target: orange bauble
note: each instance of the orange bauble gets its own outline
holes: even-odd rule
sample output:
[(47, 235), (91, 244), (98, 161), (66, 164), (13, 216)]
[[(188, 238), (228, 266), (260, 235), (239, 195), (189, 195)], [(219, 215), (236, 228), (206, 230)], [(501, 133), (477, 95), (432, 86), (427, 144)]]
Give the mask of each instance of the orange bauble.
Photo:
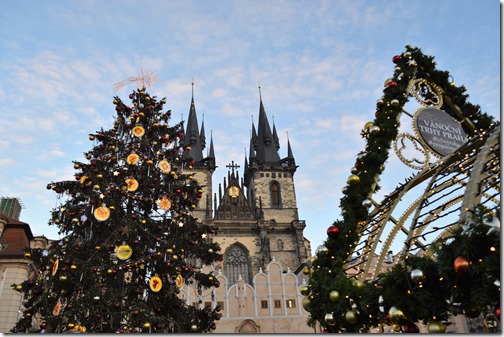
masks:
[(454, 260), (453, 266), (454, 264), (454, 269), (457, 274), (460, 275), (464, 274), (468, 270), (469, 266), (469, 263), (464, 257), (460, 256)]

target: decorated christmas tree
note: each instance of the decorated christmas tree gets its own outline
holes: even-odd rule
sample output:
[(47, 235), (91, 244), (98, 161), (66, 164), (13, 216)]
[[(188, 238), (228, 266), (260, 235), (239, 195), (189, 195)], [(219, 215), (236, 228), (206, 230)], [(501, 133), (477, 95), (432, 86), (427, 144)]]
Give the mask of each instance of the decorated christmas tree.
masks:
[[(363, 242), (361, 238), (372, 204), (370, 196), (379, 189), (379, 180), (393, 143), (399, 132), (399, 116), (403, 113), (405, 103), (412, 97), (411, 84), (415, 78), (421, 84), (417, 99), (427, 102), (437, 101), (444, 111), (461, 125), (472, 143), (484, 139), (491, 132), (498, 130), (499, 125), (478, 106), (468, 102), (465, 86), (455, 86), (448, 72), (436, 69), (434, 58), (423, 54), (419, 48), (408, 46), (403, 53), (392, 58), (395, 68), (392, 77), (385, 81), (383, 95), (377, 102), (373, 121), (366, 124), (362, 134), (367, 141), (365, 150), (359, 153), (347, 181), (340, 204), (342, 219), (334, 222), (327, 230), (327, 239), (317, 251), (312, 261), (312, 268), (304, 273), (310, 276), (309, 284), (301, 287), (300, 292), (304, 295), (303, 306), (310, 314), (308, 324), (325, 332), (368, 332), (373, 328), (383, 331), (384, 326), (392, 327), (394, 332), (419, 332), (418, 322), (425, 324), (430, 332), (445, 332), (447, 318), (460, 314), (470, 318), (482, 315), (488, 331), (495, 332), (500, 318), (500, 198), (495, 209), (488, 209), (481, 205), (471, 210), (473, 215), (456, 226), (440, 239), (430, 243), (431, 255), (409, 255), (409, 242), (405, 242), (404, 254), (394, 267), (372, 279), (361, 279), (347, 274), (351, 261), (356, 258), (356, 246)], [(490, 149), (495, 152), (494, 168), (500, 170), (499, 146)], [(500, 179), (489, 183), (494, 190), (500, 191)]]
[(193, 161), (187, 154), (190, 147), (183, 147), (183, 124), (169, 125), (171, 110), (164, 110), (165, 100), (150, 95), (145, 88), (138, 88), (129, 95), (132, 104), (126, 104), (117, 95), (113, 101), (117, 116), (112, 128), (88, 135), (93, 147), (84, 154), (86, 161), (74, 161), (75, 180), (50, 183), (47, 188), (57, 193), (60, 203), (52, 212), (49, 225), (58, 226), (62, 239), (53, 242), (48, 249), (28, 251), (26, 255), (38, 269), (23, 283), (14, 285), (16, 290), (24, 293), (22, 316), (11, 332), (46, 332), (50, 333), (73, 332), (105, 333), (126, 332), (206, 332), (215, 328), (214, 320), (220, 319), (219, 307), (207, 308), (186, 304), (178, 289), (185, 283), (193, 284), (198, 289), (220, 286), (213, 275), (201, 272), (201, 267), (221, 258), (219, 246), (210, 239), (214, 229), (200, 223), (191, 214), (201, 197), (204, 186), (199, 186), (191, 172)]

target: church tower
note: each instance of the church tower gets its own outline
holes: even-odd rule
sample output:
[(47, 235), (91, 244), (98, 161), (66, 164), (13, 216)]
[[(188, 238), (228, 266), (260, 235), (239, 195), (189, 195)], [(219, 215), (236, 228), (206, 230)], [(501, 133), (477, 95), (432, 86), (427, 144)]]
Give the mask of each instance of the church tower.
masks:
[(302, 263), (307, 262), (311, 257), (309, 241), (302, 236), (306, 221), (299, 219), (293, 177), (297, 168), (290, 144), (287, 144), (287, 157), (281, 159), (278, 153), (280, 144), (275, 125), (271, 128), (260, 96), (258, 131), (253, 123), (249, 159), (245, 158), (243, 179), (239, 179), (238, 166), (233, 162), (226, 166), (229, 170), (227, 178), (219, 186), (219, 193), (214, 198), (214, 203), (217, 207), (211, 224), (217, 228), (217, 234), (212, 238), (222, 247), (223, 259), (222, 264), (215, 267), (227, 277), (228, 284), (234, 284), (240, 279), (247, 283), (252, 284), (252, 277), (262, 270), (272, 261), (278, 261), (285, 270), (295, 271)]
[(199, 129), (194, 99), (194, 82), (192, 82), (192, 96), (187, 125), (184, 135), (184, 147), (191, 149), (183, 153), (186, 158), (192, 158), (192, 168), (188, 173), (194, 173), (193, 181), (203, 186), (202, 193), (202, 197), (198, 205), (192, 212), (194, 217), (203, 222), (211, 220), (213, 211), (212, 202), (212, 175), (216, 167), (213, 140), (211, 136), (209, 150), (205, 156), (203, 151), (206, 147), (206, 139), (203, 120), (201, 126), (201, 130)]

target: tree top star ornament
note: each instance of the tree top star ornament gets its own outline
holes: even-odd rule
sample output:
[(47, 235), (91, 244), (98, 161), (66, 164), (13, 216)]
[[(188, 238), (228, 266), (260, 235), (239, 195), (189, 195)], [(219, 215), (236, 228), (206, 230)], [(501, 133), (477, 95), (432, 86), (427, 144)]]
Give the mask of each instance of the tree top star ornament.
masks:
[(141, 73), (136, 76), (133, 76), (126, 79), (118, 82), (113, 85), (116, 92), (125, 86), (130, 83), (138, 83), (138, 88), (147, 87), (153, 91), (153, 85), (157, 82), (162, 82), (156, 74), (159, 71), (157, 70), (151, 73), (150, 71), (146, 72), (141, 67)]

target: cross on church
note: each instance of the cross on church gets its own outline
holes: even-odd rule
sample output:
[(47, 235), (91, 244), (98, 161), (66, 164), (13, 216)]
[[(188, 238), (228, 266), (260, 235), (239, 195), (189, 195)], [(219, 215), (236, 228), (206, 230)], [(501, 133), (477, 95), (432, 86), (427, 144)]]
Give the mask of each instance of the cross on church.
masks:
[(240, 167), (240, 166), (234, 163), (234, 161), (231, 161), (233, 162), (229, 165), (226, 165), (227, 168), (231, 168), (232, 170), (232, 174), (234, 174), (234, 170), (236, 167), (236, 169)]

